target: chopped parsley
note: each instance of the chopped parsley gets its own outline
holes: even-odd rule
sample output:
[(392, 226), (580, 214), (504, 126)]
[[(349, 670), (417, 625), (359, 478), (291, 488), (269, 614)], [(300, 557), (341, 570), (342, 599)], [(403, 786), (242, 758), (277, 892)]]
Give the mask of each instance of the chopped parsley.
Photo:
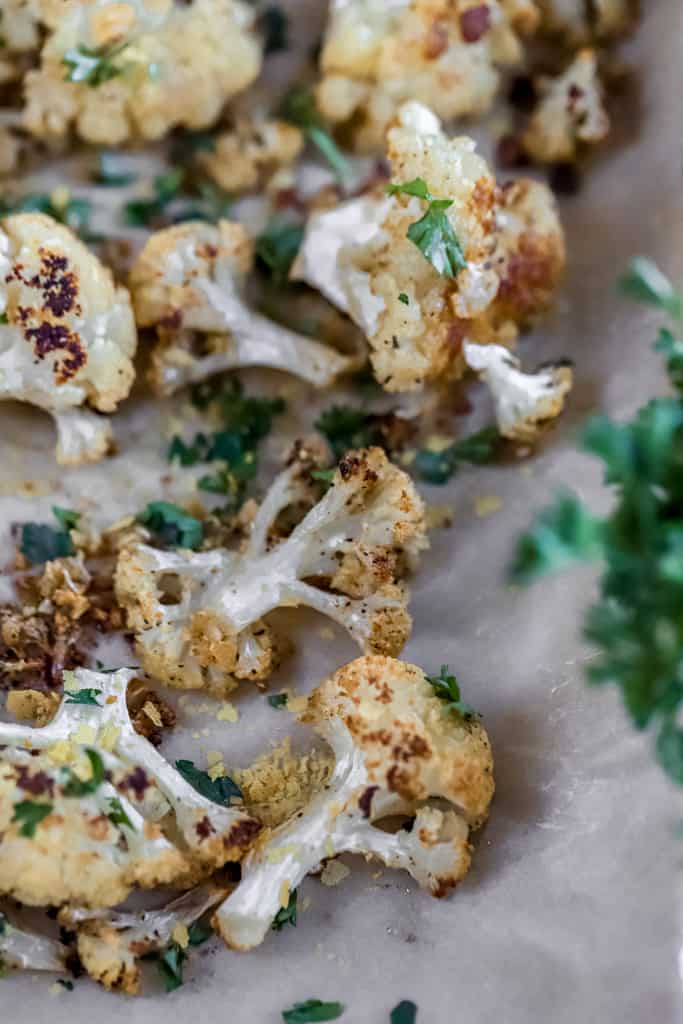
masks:
[(116, 59), (128, 46), (127, 42), (122, 44), (108, 45), (92, 48), (81, 45), (66, 51), (62, 62), (67, 68), (66, 80), (75, 83), (84, 83), (95, 88), (122, 74), (124, 69), (122, 63), (117, 63)]
[(183, 181), (184, 173), (182, 169), (176, 168), (156, 177), (153, 182), (153, 196), (146, 199), (136, 199), (128, 201), (125, 205), (124, 212), (126, 223), (132, 226), (145, 227), (149, 226), (161, 218), (167, 207), (179, 194)]
[(12, 822), (20, 822), (19, 834), (23, 837), (28, 838), (33, 838), (37, 827), (42, 821), (52, 813), (53, 809), (53, 805), (48, 803), (28, 800), (24, 800), (14, 805), (14, 811)]
[(74, 986), (73, 982), (69, 979), (63, 979), (59, 978), (61, 979), (57, 979), (57, 983), (65, 989), (66, 991), (71, 992), (74, 990)]
[(432, 196), (425, 181), (421, 177), (402, 184), (390, 184), (386, 191), (391, 195), (405, 195), (420, 198), (429, 204), (424, 216), (409, 226), (407, 233), (408, 239), (413, 242), (441, 275), (453, 278), (467, 265), (461, 245), (445, 212), (454, 202), (450, 199), (440, 199)]
[(30, 193), (17, 199), (9, 200), (4, 199), (0, 200), (0, 216), (4, 217), (11, 214), (40, 212), (47, 215), (70, 228), (85, 240), (95, 241), (96, 237), (91, 234), (89, 225), (92, 212), (92, 202), (88, 199), (68, 196), (66, 202), (62, 204), (55, 203), (51, 195), (44, 193)]
[(9, 323), (9, 320), (8, 316), (6, 312), (2, 312), (1, 314), (0, 312), (0, 323), (1, 325), (5, 325)]
[(303, 239), (304, 233), (303, 225), (287, 222), (275, 218), (268, 223), (263, 233), (257, 238), (255, 246), (255, 255), (268, 270), (275, 282), (282, 283), (287, 280), (291, 267), (297, 255)]
[(288, 38), (289, 22), (286, 14), (279, 5), (270, 5), (264, 9), (259, 16), (258, 21), (264, 35), (264, 54), (267, 56), (273, 53), (288, 49)]
[[(170, 993), (180, 987), (184, 981), (183, 974), (185, 965), (188, 959), (188, 953), (175, 940), (162, 952), (152, 954), (149, 958), (157, 961), (157, 968), (166, 992)], [(193, 947), (199, 946), (210, 938), (214, 932), (208, 927), (197, 920), (188, 929), (188, 946)]]
[(233, 801), (242, 799), (242, 792), (235, 782), (227, 775), (216, 779), (211, 779), (207, 772), (197, 768), (191, 760), (176, 760), (175, 767), (184, 778), (202, 796), (218, 804), (229, 806)]
[(415, 1024), (417, 1016), (417, 1007), (415, 1003), (409, 1000), (403, 1000), (391, 1011), (390, 1018), (390, 1024)]
[(315, 101), (310, 91), (298, 86), (287, 95), (280, 112), (282, 117), (299, 128), (307, 139), (318, 149), (328, 162), (336, 178), (341, 182), (349, 178), (350, 172), (350, 165), (337, 146), (316, 107)]
[(410, 301), (408, 295), (404, 292), (400, 292), (398, 298), (401, 303), (405, 305), (409, 305)]
[(46, 524), (26, 523), (21, 526), (20, 533), (20, 550), (30, 563), (36, 565), (59, 558), (75, 555), (75, 549), (69, 531), (77, 525), (80, 515), (74, 511), (53, 506), (51, 510), (62, 528), (58, 530)]
[(348, 406), (335, 405), (322, 412), (314, 425), (317, 430), (325, 436), (331, 447), (335, 458), (339, 459), (350, 449), (367, 447), (374, 444), (381, 443), (380, 434), (375, 424), (375, 417), (370, 413)]
[(312, 998), (302, 1002), (294, 1004), (289, 1010), (282, 1011), (282, 1017), (285, 1024), (311, 1024), (311, 1022), (324, 1022), (338, 1019), (344, 1013), (344, 1006), (339, 1002), (324, 1002), (318, 999)]
[(425, 678), (433, 687), (437, 695), (447, 706), (448, 710), (454, 711), (466, 718), (479, 717), (478, 713), (468, 704), (461, 699), (460, 687), (455, 676), (450, 673), (448, 665), (441, 665), (439, 676), (425, 674)]
[(460, 440), (439, 451), (421, 449), (417, 454), (413, 464), (417, 475), (424, 481), (434, 484), (443, 484), (450, 480), (457, 471), (461, 463), (482, 464), (489, 462), (494, 458), (502, 440), (499, 430), (495, 427), (487, 427)]
[(287, 907), (281, 907), (274, 918), (271, 926), (273, 930), (280, 931), (286, 925), (297, 926), (297, 890), (293, 890), (289, 895)]
[(608, 515), (596, 516), (573, 494), (558, 498), (519, 540), (511, 572), (512, 580), (523, 584), (567, 563), (598, 559), (601, 565), (600, 596), (585, 616), (584, 635), (598, 651), (588, 670), (588, 682), (599, 686), (610, 682), (620, 688), (626, 709), (635, 727), (655, 731), (657, 759), (673, 781), (683, 786), (683, 729), (678, 718), (683, 701), (680, 667), (683, 650), (681, 615), (683, 596), (683, 298), (650, 260), (636, 259), (620, 286), (631, 297), (658, 307), (672, 318), (674, 330), (662, 329), (655, 347), (665, 358), (674, 396), (652, 399), (624, 423), (602, 415), (591, 418), (583, 434), (583, 449), (601, 459), (614, 500)]
[(154, 536), (157, 542), (166, 547), (176, 547), (196, 549), (200, 546), (203, 540), (203, 527), (201, 522), (187, 513), (180, 507), (165, 501), (156, 501), (148, 504), (143, 512), (138, 515), (138, 521), (147, 527)]
[(267, 697), (267, 701), (270, 706), (275, 709), (286, 707), (288, 700), (288, 693), (280, 693), (278, 694), (272, 694)]
[(106, 774), (103, 760), (100, 754), (92, 748), (88, 748), (84, 751), (91, 765), (91, 778), (84, 780), (78, 777), (73, 770), (67, 767), (63, 769), (67, 780), (63, 788), (63, 792), (66, 797), (83, 797), (94, 793), (105, 780)]
[(110, 798), (108, 805), (109, 809), (107, 813), (107, 817), (113, 825), (122, 825), (134, 832), (134, 827), (123, 806), (119, 798)]
[(67, 691), (64, 702), (66, 704), (75, 704), (101, 706), (96, 698), (102, 694), (102, 690), (94, 688), (84, 688), (74, 691)]

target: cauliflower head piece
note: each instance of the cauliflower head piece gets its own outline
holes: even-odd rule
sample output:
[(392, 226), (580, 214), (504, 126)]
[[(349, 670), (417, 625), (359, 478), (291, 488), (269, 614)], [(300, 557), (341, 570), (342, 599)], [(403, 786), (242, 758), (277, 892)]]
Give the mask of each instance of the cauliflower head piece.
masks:
[(381, 448), (348, 453), (339, 465), (329, 490), (309, 511), (285, 540), (271, 534), (280, 513), (300, 500), (301, 485), (296, 464), (289, 467), (274, 480), (254, 518), (248, 542), (241, 552), (218, 549), (203, 552), (161, 551), (143, 544), (120, 552), (114, 584), (119, 602), (127, 612), (129, 627), (136, 632), (136, 649), (148, 674), (171, 686), (187, 689), (204, 688), (220, 694), (231, 690), (238, 679), (264, 680), (273, 669), (275, 640), (263, 617), (278, 607), (308, 606), (343, 626), (364, 651), (398, 654), (410, 633), (407, 592), (397, 581), (427, 545), (424, 506), (408, 475), (390, 463)]
[(137, 333), (128, 291), (114, 283), (111, 273), (69, 229), (43, 214), (28, 213), (9, 216), (0, 223), (0, 399), (19, 399), (43, 408), (55, 418), (58, 432), (57, 460), (61, 463), (75, 463), (99, 458), (106, 452), (111, 436), (109, 421), (83, 407), (111, 413), (129, 393), (134, 377), (133, 357), (137, 346)]
[(493, 399), (497, 424), (503, 436), (519, 442), (530, 443), (538, 440), (544, 429), (562, 413), (567, 395), (572, 388), (573, 374), (571, 366), (565, 362), (542, 366), (532, 373), (522, 372), (519, 360), (506, 349), (496, 345), (482, 346), (466, 342), (464, 347), (465, 357), (470, 368), (476, 371), (489, 387)]
[(233, 194), (261, 187), (278, 171), (291, 166), (301, 154), (304, 144), (303, 135), (297, 127), (282, 120), (269, 118), (257, 111), (253, 115), (237, 115), (232, 126), (216, 134), (211, 149), (197, 153), (197, 163), (223, 191)]
[(97, 144), (118, 145), (132, 139), (158, 139), (177, 126), (200, 130), (216, 121), (226, 101), (255, 81), (263, 61), (252, 9), (240, 0), (196, 0), (191, 4), (171, 0), (66, 0), (48, 5), (49, 33), (42, 50), (40, 67), (25, 76), (25, 126), (37, 138), (62, 138), (73, 128), (81, 139)]
[[(417, 882), (436, 896), (444, 896), (466, 873), (470, 864), (469, 831), (485, 820), (494, 789), (492, 756), (488, 736), (476, 718), (451, 710), (437, 695), (420, 668), (383, 656), (366, 656), (346, 665), (321, 683), (311, 695), (302, 717), (332, 746), (336, 767), (327, 786), (304, 809), (283, 825), (263, 835), (243, 862), (241, 881), (215, 914), (214, 926), (230, 947), (246, 951), (262, 942), (280, 906), (284, 906), (306, 874), (317, 869), (324, 860), (342, 853), (356, 853), (408, 871)], [(414, 819), (412, 829), (391, 833), (376, 826), (391, 815)]]
[(485, 4), (462, 0), (333, 0), (321, 57), (322, 79), (317, 91), (317, 102), (322, 114), (332, 123), (344, 125), (358, 149), (366, 151), (381, 148), (385, 130), (403, 102), (414, 99), (432, 108), (443, 119), (487, 112), (500, 86), (500, 69), (517, 64), (523, 56), (522, 37), (535, 29), (538, 16), (533, 0), (490, 0)]
[(2, 7), (2, 36), (3, 44), (0, 50), (0, 85), (20, 79), (26, 69), (27, 60), (33, 57), (40, 45), (41, 25), (41, 0), (4, 0)]
[[(419, 390), (430, 382), (458, 379), (464, 372), (463, 339), (512, 345), (520, 328), (541, 313), (552, 301), (564, 264), (564, 240), (554, 198), (546, 185), (522, 179), (497, 188), (492, 172), (468, 137), (446, 138), (435, 115), (417, 103), (405, 104), (387, 135), (394, 195), (372, 193), (311, 217), (293, 274), (318, 288), (359, 324), (368, 338), (374, 374), (387, 391)], [(460, 268), (448, 268), (444, 251), (447, 237), (459, 252)], [(441, 208), (415, 194), (414, 184), (425, 187)], [(430, 236), (415, 239), (415, 229), (424, 225)]]
[(574, 160), (580, 147), (599, 143), (608, 135), (610, 124), (609, 117), (605, 109), (602, 83), (600, 79), (596, 51), (586, 48), (580, 51), (562, 74), (554, 78), (542, 77), (538, 84), (541, 94), (541, 98), (522, 137), (522, 145), (533, 161), (549, 163)]
[(253, 247), (243, 225), (222, 219), (216, 226), (201, 222), (189, 222), (166, 229), (151, 236), (131, 271), (130, 284), (138, 325), (157, 328), (158, 341), (152, 356), (150, 380), (157, 394), (169, 394), (186, 384), (198, 381), (222, 370), (251, 366), (270, 367), (294, 374), (318, 387), (329, 386), (339, 374), (354, 367), (355, 361), (322, 344), (279, 325), (251, 309), (244, 298), (246, 278), (253, 265)]
[(90, 907), (110, 907), (124, 900), (133, 888), (181, 884), (187, 879), (241, 858), (261, 826), (241, 809), (220, 805), (202, 796), (134, 729), (126, 704), (127, 686), (136, 673), (130, 669), (104, 674), (80, 669), (67, 676), (63, 702), (51, 722), (42, 728), (0, 722), (0, 892), (34, 907), (78, 902)]

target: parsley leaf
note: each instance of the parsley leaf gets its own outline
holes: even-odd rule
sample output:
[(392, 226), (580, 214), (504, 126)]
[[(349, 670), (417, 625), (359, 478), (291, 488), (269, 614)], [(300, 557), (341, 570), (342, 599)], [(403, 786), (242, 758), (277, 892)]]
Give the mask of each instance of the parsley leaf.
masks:
[(415, 244), (441, 275), (455, 278), (460, 270), (467, 266), (462, 248), (453, 228), (445, 212), (453, 204), (453, 200), (436, 198), (432, 196), (425, 181), (419, 177), (412, 181), (402, 184), (392, 184), (387, 187), (387, 192), (391, 195), (402, 194), (419, 198), (429, 203), (428, 209), (422, 218), (410, 225), (407, 232), (407, 238)]
[(48, 803), (25, 800), (14, 805), (14, 811), (12, 822), (21, 822), (19, 833), (22, 837), (33, 838), (37, 827), (44, 819), (52, 813), (53, 809), (53, 805)]
[(188, 514), (181, 508), (171, 503), (163, 501), (156, 501), (148, 504), (143, 512), (138, 515), (138, 521), (147, 527), (155, 536), (158, 541), (162, 546), (195, 549), (199, 547), (203, 540), (203, 527), (201, 522)]
[(390, 1018), (390, 1024), (415, 1024), (417, 1015), (417, 1007), (415, 1003), (409, 1000), (403, 1000), (391, 1011)]
[(449, 710), (455, 711), (467, 719), (480, 716), (469, 704), (461, 700), (460, 689), (456, 677), (450, 674), (448, 665), (442, 665), (438, 676), (425, 674), (425, 678), (433, 687), (437, 696), (447, 704)]
[[(665, 355), (675, 397), (655, 398), (640, 408), (628, 422), (618, 423), (605, 416), (592, 417), (584, 433), (583, 448), (603, 461), (606, 483), (613, 491), (614, 501), (609, 514), (597, 518), (574, 496), (563, 497), (537, 517), (536, 522), (519, 541), (512, 569), (512, 579), (524, 583), (559, 565), (597, 556), (601, 561), (600, 596), (585, 617), (584, 635), (598, 650), (588, 672), (588, 682), (599, 685), (610, 683), (619, 686), (626, 709), (637, 729), (653, 728), (656, 734), (655, 750), (661, 765), (674, 781), (683, 786), (683, 730), (677, 717), (683, 702), (683, 685), (680, 674), (683, 639), (680, 610), (683, 605), (683, 398), (680, 392), (683, 340), (667, 329), (660, 333), (656, 348)], [(620, 285), (629, 295), (660, 307), (683, 327), (683, 298), (650, 260), (636, 259)]]
[(94, 688), (84, 688), (66, 693), (64, 704), (76, 704), (101, 706), (96, 698), (102, 693), (102, 690)]
[(166, 992), (170, 993), (183, 985), (183, 971), (184, 965), (187, 960), (187, 954), (178, 943), (173, 942), (164, 950), (158, 954), (157, 968)]
[(342, 182), (350, 176), (350, 165), (337, 146), (316, 107), (315, 101), (311, 93), (302, 87), (296, 87), (286, 97), (280, 112), (283, 118), (298, 127), (310, 142), (315, 145), (328, 162), (336, 178)]
[(344, 1006), (339, 1002), (323, 1002), (318, 999), (312, 998), (302, 1002), (294, 1004), (292, 1008), (282, 1011), (282, 1017), (285, 1024), (311, 1024), (311, 1022), (324, 1022), (338, 1019), (344, 1013)]
[(81, 517), (81, 515), (74, 510), (64, 508), (57, 506), (52, 506), (52, 511), (55, 517), (64, 530), (70, 530), (76, 528)]
[(279, 709), (285, 707), (288, 702), (288, 693), (271, 694), (267, 697), (267, 701), (270, 706), (275, 709)]
[(109, 810), (107, 814), (108, 819), (115, 825), (123, 825), (134, 832), (134, 827), (122, 805), (120, 799), (112, 797), (109, 801)]
[(90, 779), (82, 780), (69, 768), (64, 769), (67, 779), (62, 791), (66, 797), (81, 797), (89, 795), (95, 792), (105, 780), (106, 772), (101, 755), (95, 750), (91, 748), (86, 748), (85, 753), (90, 763), (92, 773)]
[(122, 74), (124, 69), (122, 65), (115, 62), (115, 58), (119, 56), (128, 46), (127, 42), (122, 44), (108, 45), (92, 48), (81, 45), (66, 51), (62, 63), (69, 69), (65, 77), (68, 82), (83, 83), (95, 88)]
[(378, 442), (379, 435), (373, 424), (373, 416), (361, 409), (356, 409), (349, 406), (343, 406), (335, 405), (321, 413), (313, 426), (325, 436), (331, 447), (335, 458), (339, 459), (350, 449), (367, 447)]
[(46, 524), (26, 523), (21, 526), (20, 535), (20, 550), (30, 563), (36, 565), (59, 558), (75, 555), (75, 549), (69, 533), (71, 529), (75, 528), (80, 518), (80, 514), (72, 510), (62, 508), (58, 506), (52, 506), (52, 512), (62, 528), (58, 530)]
[(487, 427), (460, 440), (437, 452), (423, 449), (418, 452), (414, 461), (414, 468), (422, 480), (433, 484), (444, 484), (456, 473), (461, 463), (483, 464), (492, 460), (502, 441), (500, 433), (496, 427)]
[(290, 270), (300, 248), (304, 234), (304, 229), (303, 225), (286, 222), (273, 218), (267, 225), (263, 233), (257, 238), (255, 246), (255, 253), (257, 257), (269, 270), (274, 280), (278, 283), (287, 281)]
[(410, 301), (408, 296), (405, 292), (401, 292), (398, 296), (398, 300), (405, 305), (409, 305)]
[(204, 943), (214, 935), (213, 929), (209, 925), (205, 924), (198, 920), (191, 924), (188, 929), (188, 942), (191, 947), (196, 947)]
[(202, 796), (218, 804), (229, 806), (233, 800), (242, 798), (242, 792), (235, 782), (227, 775), (214, 780), (204, 771), (196, 767), (191, 760), (176, 760), (175, 767), (184, 778)]
[(276, 931), (280, 931), (286, 925), (290, 925), (296, 928), (297, 922), (297, 889), (289, 894), (288, 904), (286, 908), (281, 907), (278, 911), (272, 923), (271, 928)]
[(168, 204), (178, 196), (183, 182), (184, 173), (182, 169), (176, 168), (156, 177), (153, 182), (153, 194), (152, 198), (131, 200), (125, 204), (124, 213), (126, 223), (132, 226), (145, 227), (151, 225), (161, 217), (165, 211)]

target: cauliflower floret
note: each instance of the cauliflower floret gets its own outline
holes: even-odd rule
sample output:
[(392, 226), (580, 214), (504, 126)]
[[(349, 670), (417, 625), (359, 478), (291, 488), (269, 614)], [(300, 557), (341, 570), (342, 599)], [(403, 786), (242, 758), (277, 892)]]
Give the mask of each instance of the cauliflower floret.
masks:
[(0, 84), (10, 82), (19, 79), (25, 71), (27, 61), (39, 47), (40, 37), (41, 0), (3, 0), (0, 12), (0, 30), (2, 41), (0, 52)]
[(42, 138), (63, 137), (73, 125), (81, 138), (97, 144), (116, 145), (133, 138), (158, 139), (176, 126), (198, 129), (215, 123), (226, 101), (253, 82), (261, 67), (261, 47), (254, 28), (254, 10), (239, 0), (195, 0), (191, 5), (173, 0), (64, 0), (50, 21), (52, 30), (42, 50), (40, 69), (28, 73), (25, 80), (25, 123), (30, 132)]
[(500, 83), (499, 68), (517, 64), (523, 55), (520, 34), (534, 30), (538, 18), (532, 0), (474, 2), (463, 0), (334, 0), (321, 57), (322, 79), (316, 94), (321, 113), (331, 122), (348, 125), (356, 147), (364, 151), (380, 148), (387, 126), (404, 100), (414, 99), (433, 108), (443, 118), (480, 114), (489, 109)]
[(101, 412), (110, 412), (128, 395), (134, 378), (133, 357), (136, 349), (137, 335), (128, 291), (113, 282), (112, 275), (69, 229), (43, 214), (14, 214), (0, 223), (0, 399), (17, 399), (42, 407), (54, 417), (58, 431), (57, 460), (65, 464), (97, 459), (106, 452), (112, 432), (108, 420), (82, 408), (86, 403)]
[(241, 858), (259, 830), (259, 824), (240, 809), (218, 805), (200, 795), (133, 727), (126, 704), (126, 692), (134, 671), (125, 669), (109, 674), (78, 670), (65, 679), (65, 697), (54, 719), (42, 729), (0, 722), (0, 877), (0, 892), (35, 907), (74, 902), (96, 907), (112, 906), (126, 898), (132, 888), (174, 884)]
[(130, 284), (138, 325), (156, 327), (159, 340), (152, 357), (150, 380), (157, 394), (169, 394), (186, 384), (198, 381), (222, 370), (250, 366), (267, 366), (291, 373), (319, 387), (329, 386), (339, 374), (355, 366), (355, 361), (322, 344), (279, 325), (249, 308), (243, 297), (246, 277), (253, 264), (253, 247), (243, 225), (222, 219), (217, 226), (201, 222), (189, 222), (166, 229), (151, 236), (131, 271)]
[(550, 304), (564, 264), (563, 236), (552, 192), (542, 184), (521, 180), (498, 189), (486, 162), (474, 152), (474, 143), (468, 138), (447, 139), (433, 113), (413, 102), (401, 107), (398, 121), (388, 132), (388, 142), (394, 182), (399, 186), (420, 179), (433, 196), (451, 202), (441, 214), (449, 231), (454, 231), (465, 265), (451, 276), (436, 265), (438, 253), (430, 260), (407, 233), (425, 214), (424, 200), (413, 195), (368, 195), (311, 217), (293, 274), (319, 288), (363, 328), (370, 344), (372, 365), (378, 381), (389, 391), (417, 390), (436, 378), (455, 379), (465, 371), (461, 345), (465, 335), (481, 343), (492, 342), (514, 343), (518, 329)]
[[(317, 869), (324, 859), (348, 852), (378, 858), (389, 866), (403, 868), (435, 896), (442, 896), (464, 876), (470, 864), (469, 829), (478, 827), (486, 817), (494, 789), (492, 759), (488, 737), (477, 720), (451, 710), (438, 697), (420, 668), (387, 657), (371, 656), (353, 661), (322, 682), (309, 698), (303, 721), (313, 726), (332, 748), (337, 762), (331, 780), (306, 809), (275, 830), (265, 832), (242, 864), (242, 880), (216, 913), (213, 924), (230, 947), (246, 951), (262, 942), (276, 913), (308, 873)], [(397, 815), (414, 818), (413, 830), (392, 834), (375, 827), (380, 820)]]
[(209, 884), (190, 890), (160, 909), (140, 912), (141, 913), (89, 911), (82, 908), (63, 908), (59, 916), (60, 923), (69, 929), (77, 932), (77, 948), (79, 959), (89, 976), (100, 983), (107, 989), (134, 995), (140, 991), (141, 974), (139, 960), (149, 953), (164, 949), (174, 938), (174, 934), (187, 929), (225, 896), (226, 891)]
[(502, 435), (513, 440), (528, 443), (536, 441), (545, 427), (563, 411), (566, 396), (572, 388), (573, 374), (570, 364), (562, 363), (541, 367), (533, 373), (524, 373), (520, 368), (520, 362), (505, 348), (494, 345), (482, 346), (465, 342), (464, 349), (465, 358), (469, 367), (477, 372), (490, 388), (494, 403), (497, 423)]
[(603, 140), (608, 133), (610, 124), (604, 105), (603, 90), (599, 75), (595, 51), (583, 48), (564, 72), (556, 78), (542, 78), (539, 83), (542, 98), (532, 115), (522, 139), (522, 145), (531, 158), (538, 162), (558, 162), (575, 160), (578, 148), (583, 144), (595, 144)]
[(541, 27), (544, 31), (563, 36), (568, 44), (575, 45), (593, 39), (606, 40), (627, 32), (633, 25), (636, 19), (637, 4), (632, 0), (565, 0), (535, 0), (541, 12)]
[(221, 694), (234, 687), (236, 679), (265, 679), (273, 668), (273, 638), (262, 618), (277, 607), (309, 606), (344, 626), (363, 650), (395, 654), (402, 648), (410, 629), (406, 592), (395, 581), (426, 546), (424, 506), (408, 476), (390, 463), (381, 448), (349, 453), (340, 463), (328, 492), (306, 515), (286, 540), (270, 541), (270, 532), (280, 513), (298, 499), (300, 491), (296, 466), (291, 466), (276, 477), (254, 519), (248, 543), (241, 553), (218, 549), (204, 552), (162, 551), (143, 545), (120, 553), (115, 583), (118, 602), (127, 610), (129, 627), (136, 632), (136, 648), (148, 674), (170, 685), (186, 689), (205, 688)]
[(233, 128), (218, 133), (214, 139), (211, 149), (197, 153), (197, 162), (221, 189), (228, 193), (236, 193), (262, 186), (267, 179), (277, 171), (294, 163), (303, 149), (303, 137), (299, 129), (285, 121), (270, 119), (257, 115), (236, 117)]

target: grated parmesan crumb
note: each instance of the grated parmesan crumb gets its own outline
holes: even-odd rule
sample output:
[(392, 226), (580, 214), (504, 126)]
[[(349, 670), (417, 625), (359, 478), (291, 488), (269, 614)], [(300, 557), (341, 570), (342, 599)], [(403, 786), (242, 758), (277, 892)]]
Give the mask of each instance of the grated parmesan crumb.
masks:
[(337, 885), (350, 875), (350, 870), (348, 866), (337, 859), (333, 859), (326, 863), (320, 876), (321, 883), (332, 888)]
[(246, 768), (233, 771), (232, 776), (242, 791), (247, 809), (260, 818), (267, 827), (276, 827), (306, 805), (315, 793), (325, 785), (333, 769), (333, 757), (314, 751), (300, 756), (291, 752), (291, 742), (288, 737), (284, 742)]

